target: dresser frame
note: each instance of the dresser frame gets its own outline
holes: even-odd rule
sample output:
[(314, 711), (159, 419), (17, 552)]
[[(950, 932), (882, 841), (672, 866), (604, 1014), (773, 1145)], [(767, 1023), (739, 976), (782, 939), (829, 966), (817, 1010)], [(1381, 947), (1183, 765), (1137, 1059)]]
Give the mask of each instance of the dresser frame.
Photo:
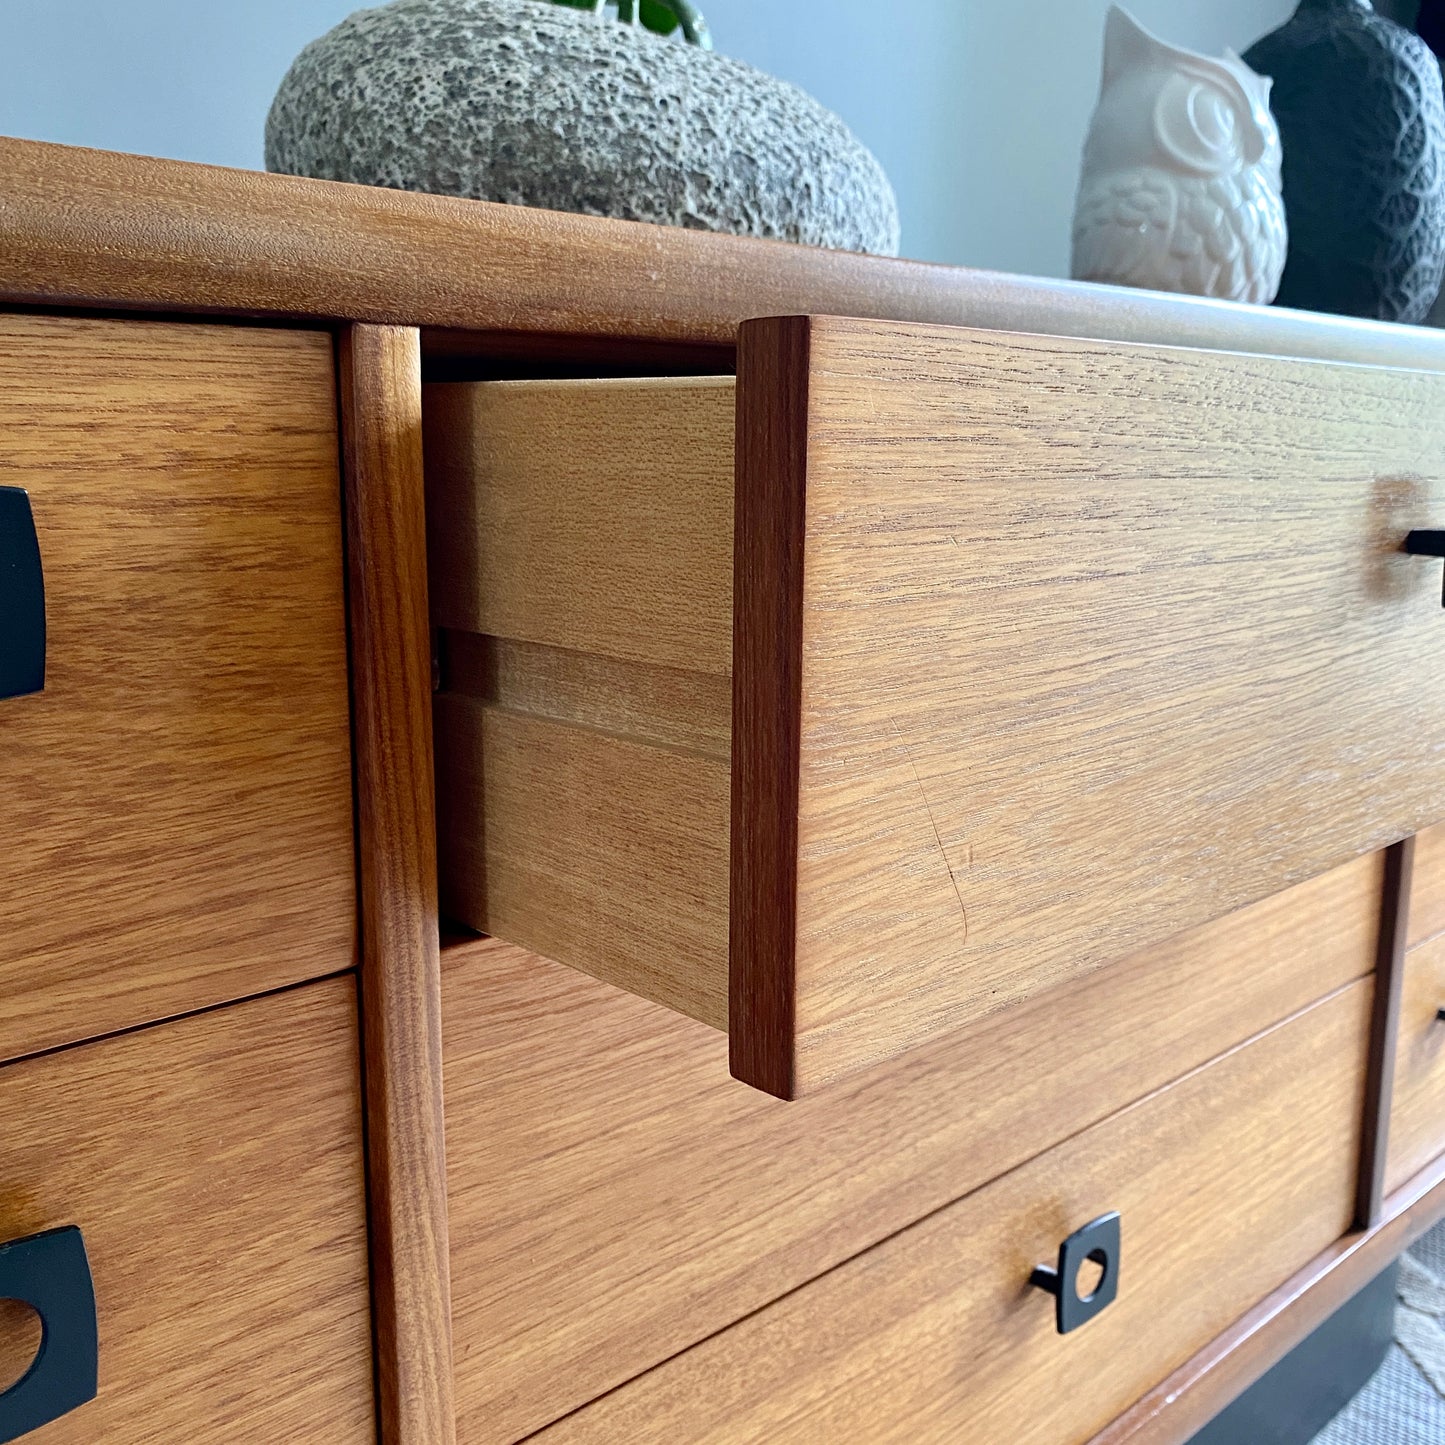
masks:
[[(814, 312), (1219, 349), (1445, 371), (1445, 333), (914, 263), (5, 139), (0, 141), (0, 300), (11, 307), (252, 320), (326, 326), (337, 336), (345, 461), (353, 702), (363, 941), (361, 976), (380, 1436), (391, 1445), (454, 1440), (441, 1072), (439, 943), (421, 438), (421, 376), (474, 378), (573, 371), (690, 374), (731, 371), (737, 325), (749, 317)], [(1445, 1157), (1386, 1195), (1385, 1153), (1413, 842), (1404, 839), (1389, 854), (1355, 1231), (1310, 1263), (1096, 1436), (1095, 1445), (1142, 1445), (1184, 1440), (1354, 1294), (1445, 1213)]]

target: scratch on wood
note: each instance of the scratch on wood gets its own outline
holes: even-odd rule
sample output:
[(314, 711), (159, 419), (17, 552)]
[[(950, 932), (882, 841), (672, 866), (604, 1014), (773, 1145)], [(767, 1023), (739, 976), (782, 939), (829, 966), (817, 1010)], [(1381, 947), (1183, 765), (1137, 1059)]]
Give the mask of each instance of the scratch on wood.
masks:
[[(957, 900), (963, 924), (965, 942), (968, 934), (967, 910), (953, 869), (944, 846), (927, 796), (909, 746), (895, 720), (890, 715), (889, 722), (907, 758), (930, 823), (940, 855), (944, 863)], [(970, 845), (970, 864), (972, 850)]]

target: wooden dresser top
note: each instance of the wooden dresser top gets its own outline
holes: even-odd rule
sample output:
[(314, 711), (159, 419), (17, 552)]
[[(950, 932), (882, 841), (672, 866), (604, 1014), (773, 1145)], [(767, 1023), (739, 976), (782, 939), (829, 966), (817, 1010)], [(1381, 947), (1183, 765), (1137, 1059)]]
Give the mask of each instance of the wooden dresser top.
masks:
[(0, 138), (0, 302), (139, 309), (414, 325), (427, 329), (431, 350), (446, 352), (448, 331), (531, 337), (595, 338), (730, 351), (737, 324), (748, 317), (798, 313), (837, 314), (1268, 353), (1445, 370), (1445, 335), (1429, 329), (819, 250), (778, 243)]

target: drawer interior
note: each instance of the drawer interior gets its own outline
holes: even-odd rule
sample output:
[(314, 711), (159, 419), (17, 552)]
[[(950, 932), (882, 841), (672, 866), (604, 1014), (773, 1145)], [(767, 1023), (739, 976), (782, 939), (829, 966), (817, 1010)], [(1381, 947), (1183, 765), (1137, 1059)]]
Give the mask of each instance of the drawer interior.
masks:
[(449, 383), (428, 387), (425, 419), (431, 595), (443, 686), (435, 701), (443, 909), (475, 929), (517, 942), (729, 1032), (732, 1073), (784, 1099), (797, 1097), (1393, 842), (1445, 814), (1445, 767), (1428, 720), (1445, 695), (1437, 668), (1438, 565), (1402, 554), (1405, 532), (1445, 512), (1445, 377), (1269, 358), (827, 318), (792, 318), (744, 325), (736, 377)]

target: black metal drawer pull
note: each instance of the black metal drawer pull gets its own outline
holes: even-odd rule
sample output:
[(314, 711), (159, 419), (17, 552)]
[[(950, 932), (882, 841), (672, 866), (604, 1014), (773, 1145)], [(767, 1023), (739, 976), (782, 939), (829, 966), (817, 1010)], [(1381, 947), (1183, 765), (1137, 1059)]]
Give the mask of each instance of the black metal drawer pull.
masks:
[(41, 556), (28, 494), (23, 489), (0, 487), (0, 699), (42, 691), (45, 683), (46, 640), (45, 599)]
[[(1406, 553), (1413, 555), (1445, 558), (1445, 530), (1412, 530), (1407, 534), (1403, 547)], [(1442, 606), (1445, 606), (1445, 585), (1442, 585)]]
[[(1030, 1283), (1054, 1295), (1056, 1304), (1056, 1327), (1062, 1335), (1088, 1322), (1110, 1304), (1117, 1296), (1120, 1249), (1120, 1216), (1118, 1212), (1110, 1212), (1093, 1220), (1064, 1240), (1060, 1247), (1056, 1266), (1039, 1265), (1031, 1272)], [(1077, 1279), (1079, 1269), (1087, 1261), (1099, 1265), (1102, 1274), (1094, 1290), (1086, 1296), (1078, 1294)]]
[(0, 1296), (26, 1303), (39, 1315), (43, 1332), (39, 1350), (29, 1369), (12, 1387), (0, 1394), (0, 1445), (16, 1440), (96, 1397), (98, 1372), (98, 1334), (93, 1283), (80, 1229), (70, 1226), (0, 1245)]

